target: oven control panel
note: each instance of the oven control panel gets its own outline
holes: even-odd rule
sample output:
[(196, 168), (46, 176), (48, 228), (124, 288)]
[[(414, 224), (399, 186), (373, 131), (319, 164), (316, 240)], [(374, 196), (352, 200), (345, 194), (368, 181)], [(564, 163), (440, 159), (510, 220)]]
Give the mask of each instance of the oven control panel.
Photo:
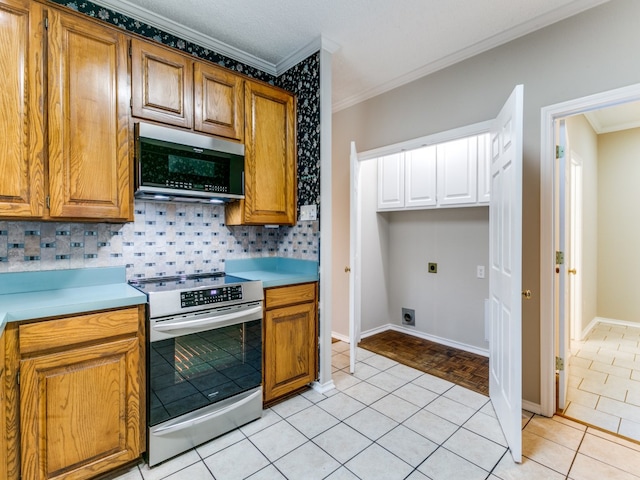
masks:
[(211, 304), (232, 301), (242, 300), (242, 285), (229, 285), (214, 288), (186, 291), (180, 293), (181, 307), (185, 308)]

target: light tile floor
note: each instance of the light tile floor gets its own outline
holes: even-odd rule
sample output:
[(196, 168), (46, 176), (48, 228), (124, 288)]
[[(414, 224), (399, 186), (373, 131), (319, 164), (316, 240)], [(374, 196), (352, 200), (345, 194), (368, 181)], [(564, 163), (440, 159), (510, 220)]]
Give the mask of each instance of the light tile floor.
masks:
[(348, 345), (339, 341), (333, 345), (332, 361), (336, 388), (325, 394), (308, 391), (266, 410), (262, 418), (151, 469), (142, 463), (111, 477), (120, 480), (155, 480), (300, 479), (361, 480), (428, 479), (501, 480), (522, 479), (640, 479), (640, 446), (560, 417), (547, 418), (522, 412), (524, 461), (518, 465), (513, 462), (490, 402), (487, 397), (397, 363), (384, 357), (359, 349), (355, 376), (348, 373)]
[(567, 395), (567, 405), (563, 414), (635, 440), (640, 440), (640, 328), (599, 322), (594, 327), (583, 341), (572, 342), (571, 348), (572, 356), (569, 362), (569, 381)]

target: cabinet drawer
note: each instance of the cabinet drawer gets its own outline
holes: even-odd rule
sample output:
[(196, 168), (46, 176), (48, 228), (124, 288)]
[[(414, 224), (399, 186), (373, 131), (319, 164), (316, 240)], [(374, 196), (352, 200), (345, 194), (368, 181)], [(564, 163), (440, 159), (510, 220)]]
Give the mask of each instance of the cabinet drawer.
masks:
[(53, 320), (43, 321), (19, 326), (19, 346), (21, 354), (53, 349), (65, 346), (101, 340), (106, 338), (129, 334), (136, 334), (138, 330), (138, 307), (99, 312), (74, 316)]
[(284, 287), (280, 287), (265, 289), (265, 308), (268, 309), (289, 305), (315, 301), (316, 295), (316, 283), (305, 283), (307, 284), (302, 284)]

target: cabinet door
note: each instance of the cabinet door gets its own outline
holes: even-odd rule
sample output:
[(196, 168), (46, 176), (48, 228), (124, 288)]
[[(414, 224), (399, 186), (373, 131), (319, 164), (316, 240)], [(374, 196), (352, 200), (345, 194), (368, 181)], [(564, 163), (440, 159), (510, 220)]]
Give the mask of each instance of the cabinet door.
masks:
[(2, 68), (0, 83), (0, 103), (2, 110), (0, 117), (0, 207), (0, 217), (38, 217), (44, 214), (44, 167), (43, 74), (43, 25), (40, 5), (24, 0), (3, 0), (0, 4), (0, 64)]
[(405, 188), (405, 180), (403, 154), (399, 153), (377, 158), (378, 175), (378, 210), (389, 210), (404, 208)]
[(38, 480), (53, 479), (89, 479), (139, 457), (141, 451), (140, 438), (141, 419), (138, 402), (140, 385), (138, 368), (140, 360), (138, 338), (130, 338), (26, 359), (21, 362), (20, 401), (22, 478)]
[(7, 433), (7, 411), (5, 381), (5, 338), (3, 333), (0, 333), (0, 479), (8, 479), (7, 459), (8, 455), (7, 449), (8, 447), (6, 439)]
[(404, 152), (405, 172), (405, 200), (404, 204), (405, 208), (418, 208), (436, 206), (436, 146), (428, 146), (417, 149)]
[(266, 311), (264, 326), (264, 401), (267, 402), (300, 388), (315, 380), (317, 375), (317, 335), (315, 302), (279, 308)]
[(489, 204), (490, 200), (490, 185), (491, 181), (490, 164), (490, 135), (489, 133), (477, 136), (478, 146), (477, 158), (478, 164), (478, 203)]
[(132, 38), (131, 44), (132, 84), (132, 115), (138, 117), (182, 127), (191, 128), (193, 124), (193, 73), (192, 60), (185, 56), (155, 44)]
[(475, 204), (477, 200), (477, 137), (469, 137), (437, 145), (438, 205), (444, 206), (448, 205)]
[(285, 91), (263, 84), (245, 81), (245, 199), (228, 204), (226, 211), (226, 223), (230, 225), (256, 225), (273, 224), (292, 225), (296, 224), (297, 208), (296, 171), (297, 167), (296, 152), (296, 112), (295, 97)]
[(226, 137), (240, 141), (244, 140), (244, 104), (243, 89), (244, 81), (241, 77), (224, 69), (198, 62), (194, 62), (194, 126), (195, 130), (215, 135)]
[(72, 15), (50, 10), (48, 35), (49, 129), (49, 157), (50, 217), (91, 218), (105, 220), (128, 220), (132, 218), (130, 185), (128, 92), (129, 87), (126, 37), (121, 32)]

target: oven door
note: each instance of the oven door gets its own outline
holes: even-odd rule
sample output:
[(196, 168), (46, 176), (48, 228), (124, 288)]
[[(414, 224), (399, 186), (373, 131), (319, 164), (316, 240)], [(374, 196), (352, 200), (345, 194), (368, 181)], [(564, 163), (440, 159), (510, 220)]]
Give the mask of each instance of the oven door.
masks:
[(260, 386), (262, 378), (262, 301), (249, 304), (209, 310), (202, 313), (159, 319), (150, 319), (149, 330), (148, 368), (149, 390), (149, 427), (154, 426), (206, 407)]

